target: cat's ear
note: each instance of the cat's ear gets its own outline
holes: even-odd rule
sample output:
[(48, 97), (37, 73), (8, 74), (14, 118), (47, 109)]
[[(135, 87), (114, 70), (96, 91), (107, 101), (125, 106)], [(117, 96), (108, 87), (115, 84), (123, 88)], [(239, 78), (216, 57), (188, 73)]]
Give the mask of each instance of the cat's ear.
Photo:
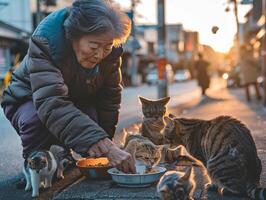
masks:
[(169, 112), (168, 117), (174, 119), (176, 116), (171, 113), (170, 114)]
[(188, 180), (192, 177), (194, 176), (194, 172), (193, 167), (189, 167), (186, 171), (185, 173), (182, 177), (183, 180)]
[(151, 103), (151, 100), (148, 99), (141, 96), (139, 96), (139, 99), (142, 104), (146, 104)]
[(169, 102), (170, 98), (171, 97), (165, 97), (158, 100), (158, 102), (159, 102), (164, 105), (165, 105)]
[(174, 120), (168, 117), (169, 116), (164, 116), (164, 118), (163, 118), (165, 123), (168, 125), (174, 125)]

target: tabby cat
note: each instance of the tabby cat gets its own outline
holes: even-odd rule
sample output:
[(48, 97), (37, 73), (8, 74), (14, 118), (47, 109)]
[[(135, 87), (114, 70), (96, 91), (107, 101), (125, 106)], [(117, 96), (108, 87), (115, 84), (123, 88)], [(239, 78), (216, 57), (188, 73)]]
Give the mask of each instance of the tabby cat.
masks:
[(266, 190), (258, 187), (262, 168), (260, 159), (259, 159), (254, 141), (248, 128), (238, 120), (228, 116), (220, 116), (214, 119), (208, 120), (177, 118), (172, 119), (168, 117), (165, 117), (166, 126), (163, 132), (165, 138), (171, 143), (175, 145), (184, 145), (190, 154), (203, 162), (206, 167), (211, 179), (212, 184), (208, 185), (208, 189), (219, 189), (220, 192), (224, 194), (229, 193), (243, 196), (244, 195), (257, 200), (265, 199), (266, 194)]
[(150, 139), (153, 143), (157, 145), (164, 144), (163, 137), (161, 133), (164, 127), (164, 123), (163, 118), (166, 112), (166, 106), (170, 99), (170, 97), (166, 97), (158, 100), (152, 100), (139, 96), (142, 106), (143, 117), (143, 121), (141, 127), (141, 135)]
[(173, 171), (169, 171), (164, 174), (161, 178), (157, 186), (157, 191), (159, 195), (162, 200), (193, 200), (193, 195), (195, 188), (195, 177), (193, 167), (189, 167), (185, 172)]
[(49, 151), (33, 151), (27, 159), (25, 159), (23, 170), (26, 180), (26, 185), (25, 190), (27, 191), (31, 189), (32, 187), (32, 197), (38, 197), (39, 195), (39, 189), (42, 185), (42, 182), (44, 182), (44, 188), (48, 188), (52, 186), (52, 179), (55, 172), (57, 168), (57, 163), (53, 154)]
[(144, 165), (149, 168), (156, 165), (160, 163), (169, 163), (185, 161), (188, 165), (202, 166), (202, 163), (193, 157), (188, 154), (185, 148), (181, 145), (178, 146), (174, 148), (170, 148), (170, 146), (168, 145), (156, 145), (152, 143), (149, 139), (140, 135), (130, 135), (127, 139), (124, 149), (132, 155), (137, 165)]

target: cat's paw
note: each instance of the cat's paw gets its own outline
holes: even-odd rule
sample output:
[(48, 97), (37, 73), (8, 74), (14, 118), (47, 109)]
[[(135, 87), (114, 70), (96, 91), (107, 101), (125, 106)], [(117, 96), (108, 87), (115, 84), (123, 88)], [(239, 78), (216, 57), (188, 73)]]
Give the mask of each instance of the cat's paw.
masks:
[(31, 185), (29, 184), (27, 184), (25, 188), (25, 191), (30, 191), (31, 189)]
[(64, 175), (58, 175), (57, 178), (60, 179), (64, 179)]

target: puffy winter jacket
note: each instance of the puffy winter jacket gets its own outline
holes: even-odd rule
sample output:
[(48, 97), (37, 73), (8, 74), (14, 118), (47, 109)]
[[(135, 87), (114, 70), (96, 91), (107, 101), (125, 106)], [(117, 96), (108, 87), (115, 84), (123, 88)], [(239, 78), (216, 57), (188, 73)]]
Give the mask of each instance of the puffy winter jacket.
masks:
[[(95, 67), (91, 70), (84, 69), (77, 61), (70, 44), (65, 37), (63, 24), (68, 14), (67, 9), (62, 9), (51, 14), (42, 21), (33, 34), (30, 40), (28, 53), (18, 68), (13, 72), (10, 84), (3, 94), (3, 99), (1, 104), (4, 109), (9, 109), (5, 111), (6, 116), (23, 103), (32, 99), (37, 111), (39, 117), (43, 124), (61, 141), (69, 147), (80, 153), (86, 152), (91, 145), (104, 138), (113, 136), (118, 118), (121, 100), (121, 88), (120, 57), (122, 53), (122, 48), (113, 48), (111, 54)], [(99, 126), (78, 108), (94, 105), (98, 113)]]

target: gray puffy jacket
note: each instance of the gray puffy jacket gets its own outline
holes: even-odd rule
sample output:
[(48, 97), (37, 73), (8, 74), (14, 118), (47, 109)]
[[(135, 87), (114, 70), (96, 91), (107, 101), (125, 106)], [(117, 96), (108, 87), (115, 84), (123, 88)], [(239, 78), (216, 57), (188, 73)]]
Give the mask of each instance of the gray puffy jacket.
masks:
[[(70, 44), (65, 38), (63, 24), (68, 14), (66, 9), (62, 9), (51, 14), (42, 21), (33, 34), (30, 40), (28, 53), (18, 68), (13, 72), (11, 82), (7, 89), (4, 91), (2, 104), (3, 109), (7, 108), (6, 115), (11, 114), (18, 106), (27, 101), (32, 99), (37, 111), (39, 117), (43, 124), (61, 141), (69, 147), (80, 153), (85, 153), (92, 144), (104, 138), (113, 136), (117, 122), (121, 100), (121, 75), (120, 71), (122, 48), (113, 48), (111, 54), (92, 70), (86, 70), (79, 65)], [(92, 105), (95, 107), (98, 115), (99, 125), (98, 125), (78, 108)]]

